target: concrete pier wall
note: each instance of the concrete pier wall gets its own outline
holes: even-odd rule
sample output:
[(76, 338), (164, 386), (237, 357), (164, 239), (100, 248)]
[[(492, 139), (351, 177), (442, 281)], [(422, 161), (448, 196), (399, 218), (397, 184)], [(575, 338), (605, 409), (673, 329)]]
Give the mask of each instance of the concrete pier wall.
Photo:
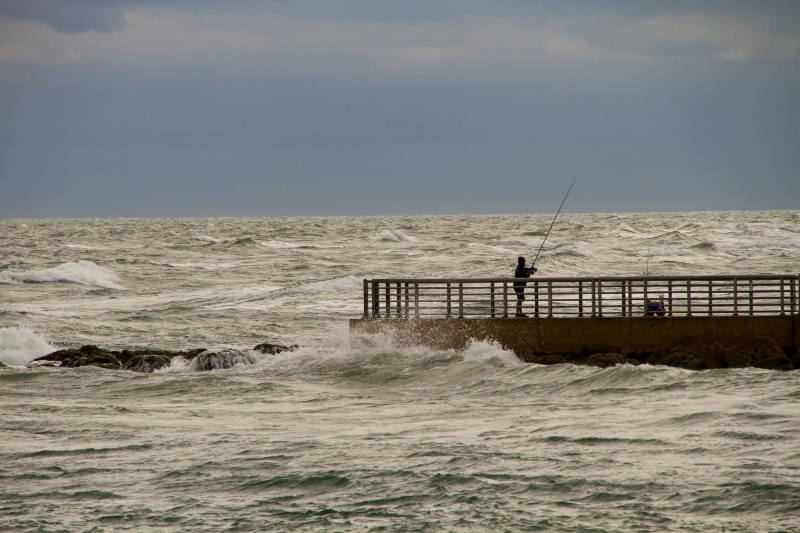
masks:
[(736, 338), (772, 338), (789, 357), (796, 353), (800, 334), (800, 315), (784, 315), (780, 316), (704, 316), (682, 317), (547, 318), (445, 319), (357, 319), (350, 322), (351, 338), (355, 344), (373, 334), (388, 334), (400, 345), (421, 345), (439, 349), (464, 349), (472, 339), (494, 341), (521, 356), (532, 354), (587, 354), (604, 352), (643, 353), (668, 349), (681, 342), (696, 339), (706, 342), (717, 340), (726, 341)]

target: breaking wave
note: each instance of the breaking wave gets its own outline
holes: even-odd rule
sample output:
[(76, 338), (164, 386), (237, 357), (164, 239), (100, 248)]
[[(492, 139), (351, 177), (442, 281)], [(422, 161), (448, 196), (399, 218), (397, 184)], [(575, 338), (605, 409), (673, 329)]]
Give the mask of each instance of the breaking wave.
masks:
[(120, 283), (120, 279), (114, 271), (98, 265), (90, 261), (81, 260), (76, 262), (67, 262), (56, 267), (40, 270), (32, 270), (23, 272), (7, 271), (0, 272), (0, 283), (13, 284), (51, 282), (71, 282), (89, 286), (94, 286), (107, 289), (125, 290)]
[(11, 327), (9, 328), (0, 328), (0, 362), (12, 366), (25, 366), (29, 361), (52, 352), (58, 349), (43, 338), (30, 329), (25, 327)]

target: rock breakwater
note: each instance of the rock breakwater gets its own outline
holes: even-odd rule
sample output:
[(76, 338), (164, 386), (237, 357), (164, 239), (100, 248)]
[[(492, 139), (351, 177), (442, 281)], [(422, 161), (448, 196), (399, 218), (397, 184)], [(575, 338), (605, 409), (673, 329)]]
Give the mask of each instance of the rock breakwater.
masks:
[(48, 366), (72, 368), (87, 366), (94, 366), (109, 369), (120, 369), (148, 373), (170, 366), (174, 358), (182, 358), (190, 363), (192, 370), (199, 371), (207, 371), (231, 368), (237, 364), (251, 364), (255, 362), (254, 352), (265, 354), (276, 354), (287, 351), (293, 351), (298, 346), (286, 346), (268, 343), (262, 343), (249, 350), (208, 350), (201, 348), (182, 351), (174, 351), (153, 349), (112, 351), (103, 349), (93, 345), (86, 345), (76, 349), (62, 349), (32, 360), (28, 363), (27, 367)]

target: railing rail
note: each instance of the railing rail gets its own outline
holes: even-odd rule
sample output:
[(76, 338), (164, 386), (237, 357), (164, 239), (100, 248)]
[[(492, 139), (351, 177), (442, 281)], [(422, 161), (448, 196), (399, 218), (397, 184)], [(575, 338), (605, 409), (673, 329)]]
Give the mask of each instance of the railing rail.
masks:
[(777, 315), (800, 313), (800, 299), (798, 293), (798, 275), (779, 275), (647, 276), (633, 277), (440, 278), (428, 279), (405, 278), (391, 279), (365, 279), (363, 283), (364, 318), (391, 318), (482, 317), (503, 318), (515, 315), (517, 299), (513, 284), (526, 282), (523, 312), (533, 317), (595, 317), (652, 315), (656, 316)]

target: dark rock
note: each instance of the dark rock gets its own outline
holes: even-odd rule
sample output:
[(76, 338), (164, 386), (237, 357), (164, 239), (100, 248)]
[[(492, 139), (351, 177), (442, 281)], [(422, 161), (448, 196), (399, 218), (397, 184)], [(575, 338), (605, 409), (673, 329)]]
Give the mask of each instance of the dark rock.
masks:
[(693, 370), (704, 370), (720, 368), (720, 357), (724, 349), (719, 342), (695, 339), (684, 341), (668, 349), (657, 351), (646, 360), (648, 365), (663, 365)]
[(728, 368), (742, 368), (751, 367), (775, 370), (794, 370), (795, 366), (773, 338), (752, 338), (742, 340), (724, 350), (721, 356), (722, 366)]
[(198, 355), (207, 351), (207, 349), (203, 348), (198, 348), (200, 349), (195, 349), (183, 352), (178, 352), (174, 353), (174, 356), (180, 356), (190, 360), (194, 358)]
[(792, 349), (791, 353), (787, 354), (795, 369), (800, 369), (800, 351), (796, 350), (797, 349)]
[(30, 363), (43, 362), (60, 362), (59, 366), (73, 368), (84, 366), (96, 366), (109, 369), (118, 369), (122, 367), (122, 364), (113, 353), (99, 348), (93, 345), (87, 345), (77, 349), (71, 349), (59, 350), (33, 360), (29, 362), (29, 366), (41, 366)]
[(123, 369), (138, 372), (151, 373), (156, 370), (169, 366), (173, 357), (164, 355), (135, 355), (135, 356), (128, 358), (123, 365)]
[(226, 369), (231, 368), (238, 364), (254, 364), (256, 360), (252, 353), (235, 350), (221, 350), (219, 351), (206, 351), (196, 356), (192, 359), (190, 368), (195, 371), (206, 371)]
[(611, 367), (620, 364), (624, 364), (629, 362), (629, 359), (620, 353), (595, 353), (589, 357), (586, 364), (592, 366), (603, 368)]
[(204, 348), (185, 351), (155, 350), (156, 349), (130, 350), (123, 350), (115, 354), (119, 360), (123, 363), (123, 367), (127, 369), (132, 360), (136, 359), (137, 365), (141, 362), (141, 358), (154, 357), (161, 357), (169, 359), (176, 357), (182, 357), (186, 359), (191, 359), (207, 350)]
[(293, 345), (289, 347), (285, 346), (268, 343), (263, 343), (254, 347), (254, 350), (260, 352), (264, 354), (276, 354), (287, 351), (293, 351), (299, 346)]
[(564, 363), (566, 362), (562, 354), (532, 354), (525, 358), (526, 361), (544, 365), (552, 365)]

